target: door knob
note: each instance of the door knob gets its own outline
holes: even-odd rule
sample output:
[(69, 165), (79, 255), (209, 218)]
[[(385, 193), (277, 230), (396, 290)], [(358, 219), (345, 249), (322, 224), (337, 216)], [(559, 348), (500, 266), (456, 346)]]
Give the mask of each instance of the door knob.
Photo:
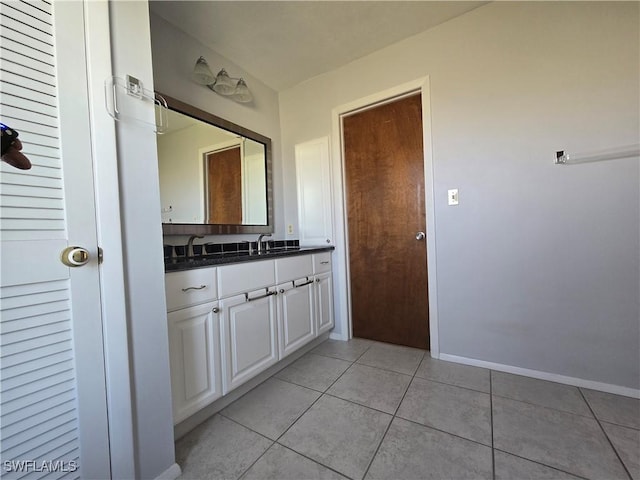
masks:
[(62, 251), (61, 255), (61, 259), (62, 263), (69, 267), (77, 267), (82, 266), (88, 263), (90, 259), (88, 250), (84, 248), (76, 246), (69, 246)]
[(425, 238), (425, 233), (421, 231), (416, 233), (416, 240), (424, 240)]

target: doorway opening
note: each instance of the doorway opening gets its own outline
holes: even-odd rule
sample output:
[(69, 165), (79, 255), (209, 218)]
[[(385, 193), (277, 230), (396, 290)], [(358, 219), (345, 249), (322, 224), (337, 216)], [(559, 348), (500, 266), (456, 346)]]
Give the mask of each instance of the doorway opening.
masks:
[(354, 336), (380, 341), (425, 349), (429, 348), (429, 327), (424, 179), (424, 162), (421, 94), (419, 92), (342, 116), (344, 163), (345, 204), (347, 215), (352, 326)]
[[(422, 220), (426, 230), (412, 231), (412, 242), (422, 245), (422, 249), (426, 250), (427, 278), (426, 288), (415, 295), (415, 300), (423, 303), (428, 313), (428, 336), (426, 348), (424, 339), (421, 346), (430, 350), (431, 357), (438, 358), (439, 350), (436, 268), (435, 215), (435, 205), (431, 135), (430, 93), (428, 77), (423, 77), (342, 105), (333, 109), (333, 169), (335, 234), (336, 242), (334, 279), (336, 286), (336, 326), (332, 338), (347, 340), (352, 337), (360, 335), (357, 326), (354, 332), (351, 268), (351, 258), (349, 233), (353, 229), (348, 220), (349, 189), (346, 180), (347, 171), (345, 147), (343, 136), (343, 120), (348, 117), (410, 96), (419, 95), (421, 102), (422, 129), (421, 133), (423, 149), (421, 175), (424, 175), (424, 183), (421, 195), (424, 199), (424, 211), (427, 218)], [(379, 309), (387, 313), (387, 318), (398, 315), (394, 310), (395, 299), (391, 304), (384, 305), (377, 303)], [(369, 283), (391, 283), (389, 276), (383, 274), (378, 278), (369, 278)], [(364, 231), (371, 237), (377, 235), (384, 236), (384, 228), (379, 231), (369, 228)], [(416, 239), (420, 232), (424, 232), (424, 240)], [(392, 249), (399, 250), (397, 245), (389, 245)], [(393, 339), (391, 343), (405, 343)], [(421, 194), (415, 191), (415, 199)]]

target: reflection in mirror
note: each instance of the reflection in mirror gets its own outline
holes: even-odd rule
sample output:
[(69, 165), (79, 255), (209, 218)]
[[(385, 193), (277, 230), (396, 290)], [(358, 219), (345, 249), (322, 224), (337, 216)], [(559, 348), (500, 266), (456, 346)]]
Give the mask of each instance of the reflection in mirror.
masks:
[(160, 190), (164, 234), (201, 233), (268, 233), (273, 231), (271, 216), (271, 179), (270, 139), (165, 96), (170, 109), (167, 113), (168, 130), (157, 137)]

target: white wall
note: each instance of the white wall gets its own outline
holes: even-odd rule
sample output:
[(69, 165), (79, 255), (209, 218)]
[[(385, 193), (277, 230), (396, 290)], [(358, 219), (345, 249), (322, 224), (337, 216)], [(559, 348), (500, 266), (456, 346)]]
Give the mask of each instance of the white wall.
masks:
[[(171, 469), (176, 474), (173, 430), (166, 309), (164, 289), (164, 273), (156, 143), (156, 135), (151, 128), (135, 122), (116, 122), (116, 131), (122, 227), (127, 321), (130, 337), (134, 415), (136, 478), (145, 479), (155, 478)], [(147, 1), (110, 2), (109, 7), (112, 41), (112, 53), (113, 75), (124, 78), (127, 73), (138, 78), (146, 89), (153, 89)], [(137, 117), (150, 123), (154, 123), (154, 110), (152, 102), (143, 102), (131, 97), (131, 110)]]
[[(162, 209), (162, 222), (169, 223), (203, 223), (205, 215), (204, 161), (200, 150), (218, 144), (234, 140), (234, 136), (220, 129), (215, 129), (205, 124), (199, 123), (192, 126), (173, 132), (157, 136), (159, 177)], [(171, 206), (172, 212), (164, 211)]]
[[(495, 2), (289, 90), (280, 94), (284, 183), (284, 222), (296, 224), (294, 144), (330, 134), (332, 109), (426, 75), (430, 77), (432, 119), (439, 338), (441, 353), (636, 389), (640, 388), (640, 261), (639, 160), (621, 160), (573, 166), (554, 166), (555, 150), (586, 152), (640, 142), (638, 4), (603, 2)], [(460, 206), (446, 206), (446, 189), (459, 188)]]
[[(177, 29), (155, 14), (151, 14), (152, 51), (153, 55), (153, 72), (156, 90), (256, 132), (272, 139), (275, 232), (273, 237), (284, 238), (285, 228), (283, 220), (283, 193), (279, 108), (277, 93), (236, 65), (183, 32)], [(216, 94), (204, 86), (198, 85), (191, 80), (191, 74), (196, 61), (200, 56), (204, 56), (215, 75), (220, 68), (225, 68), (232, 77), (244, 77), (254, 97), (254, 101), (247, 104), (238, 103)], [(242, 235), (234, 236), (209, 236), (205, 241), (216, 241), (257, 240), (257, 235)], [(182, 238), (177, 237), (166, 239), (171, 243), (187, 242)]]

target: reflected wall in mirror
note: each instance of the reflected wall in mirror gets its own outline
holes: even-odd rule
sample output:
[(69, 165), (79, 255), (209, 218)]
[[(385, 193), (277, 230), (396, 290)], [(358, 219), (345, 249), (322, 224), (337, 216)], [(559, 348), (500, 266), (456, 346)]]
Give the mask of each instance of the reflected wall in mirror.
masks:
[(166, 133), (157, 137), (160, 191), (162, 210), (163, 233), (168, 234), (273, 233), (271, 162), (271, 142), (268, 138), (160, 93), (166, 99), (169, 109), (167, 113), (168, 125)]

